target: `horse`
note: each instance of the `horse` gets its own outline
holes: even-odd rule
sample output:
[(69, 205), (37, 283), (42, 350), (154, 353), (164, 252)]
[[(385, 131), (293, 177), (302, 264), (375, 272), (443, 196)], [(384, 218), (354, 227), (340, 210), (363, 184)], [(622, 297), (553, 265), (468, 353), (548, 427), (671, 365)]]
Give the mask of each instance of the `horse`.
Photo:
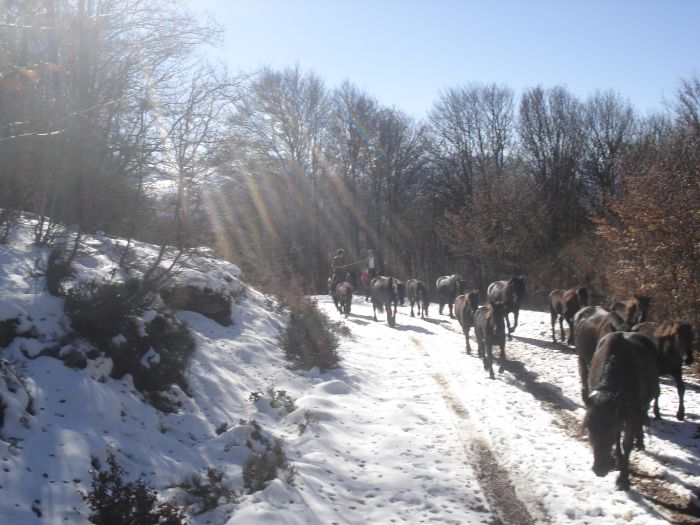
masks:
[(573, 318), (577, 311), (584, 307), (588, 306), (588, 293), (586, 287), (579, 287), (565, 290), (556, 289), (550, 292), (548, 304), (550, 309), (553, 340), (556, 344), (555, 325), (558, 316), (561, 333), (561, 340), (564, 341), (564, 333), (563, 322), (565, 319), (569, 327), (569, 337), (566, 344), (574, 345), (574, 341)]
[(577, 312), (574, 317), (575, 347), (577, 353), (580, 378), (582, 387), (581, 393), (583, 402), (586, 406), (590, 401), (588, 393), (588, 380), (590, 364), (599, 340), (608, 333), (618, 331), (626, 331), (630, 329), (620, 316), (613, 312), (609, 312), (600, 306), (587, 306)]
[[(659, 375), (669, 375), (675, 380), (679, 401), (679, 405), (676, 415), (677, 420), (683, 421), (685, 416), (684, 400), (685, 386), (682, 379), (682, 364), (690, 365), (694, 362), (692, 346), (694, 335), (692, 325), (686, 322), (678, 321), (670, 321), (659, 324), (650, 322), (641, 323), (632, 327), (632, 331), (639, 332), (653, 340), (656, 344), (659, 351)], [(654, 401), (654, 413), (655, 419), (661, 419), (657, 396)]]
[(373, 318), (377, 322), (376, 311), (383, 312), (386, 308), (387, 322), (391, 327), (395, 326), (396, 307), (397, 297), (393, 277), (381, 276), (377, 276), (370, 281), (370, 293), (373, 309)]
[(416, 304), (421, 318), (428, 316), (429, 297), (426, 285), (421, 281), (417, 279), (409, 279), (406, 283), (406, 293), (411, 307), (410, 316), (414, 318), (414, 304)]
[(619, 301), (612, 303), (608, 309), (613, 312), (617, 313), (625, 322), (630, 327), (634, 325), (646, 322), (648, 317), (651, 299), (649, 296), (635, 293), (628, 301)]
[(349, 282), (342, 282), (336, 286), (336, 292), (334, 297), (337, 302), (336, 306), (341, 314), (344, 314), (346, 318), (350, 315), (353, 293), (353, 288)]
[(506, 359), (505, 350), (505, 327), (504, 323), (505, 311), (505, 306), (501, 303), (490, 303), (485, 307), (479, 307), (473, 314), (475, 335), (478, 343), (478, 354), (483, 360), (484, 369), (488, 371), (491, 379), (495, 379), (492, 365), (493, 361), (493, 356), (492, 347), (496, 345), (500, 346), (501, 350), (499, 357), (499, 373), (503, 371)]
[(349, 283), (351, 279), (351, 274), (346, 271), (343, 277), (339, 272), (336, 272), (327, 279), (328, 294), (332, 297), (334, 304), (336, 308), (341, 313), (343, 313), (340, 306), (339, 296), (337, 294), (337, 290), (338, 286), (344, 283)]
[[(525, 293), (525, 282), (523, 276), (513, 276), (510, 280), (496, 281), (490, 284), (487, 289), (487, 298), (490, 303), (500, 303), (504, 305), (504, 315), (508, 330), (508, 339), (512, 340), (512, 333), (518, 325), (518, 318), (519, 312)], [(508, 317), (508, 313), (513, 313), (514, 322), (512, 329)]]
[[(588, 384), (590, 401), (587, 407), (584, 424), (588, 432), (594, 455), (593, 471), (599, 476), (605, 476), (613, 467), (611, 452), (612, 445), (616, 447), (617, 463), (620, 473), (616, 481), (617, 490), (629, 490), (629, 458), (635, 437), (639, 448), (644, 449), (642, 426), (646, 419), (650, 402), (658, 393), (657, 349), (653, 341), (640, 333), (630, 332), (614, 332), (603, 336), (598, 344), (592, 360)], [(624, 435), (621, 452), (619, 440), (623, 431)]]
[(469, 335), (470, 330), (474, 325), (474, 314), (478, 308), (478, 290), (474, 290), (466, 294), (460, 295), (455, 299), (454, 306), (455, 315), (461, 326), (465, 337), (467, 354), (471, 354)]
[(442, 315), (444, 305), (448, 305), (450, 318), (453, 318), (453, 304), (456, 297), (462, 293), (466, 282), (459, 273), (448, 276), (442, 276), (437, 278), (436, 283), (436, 289), (439, 305), (439, 314)]

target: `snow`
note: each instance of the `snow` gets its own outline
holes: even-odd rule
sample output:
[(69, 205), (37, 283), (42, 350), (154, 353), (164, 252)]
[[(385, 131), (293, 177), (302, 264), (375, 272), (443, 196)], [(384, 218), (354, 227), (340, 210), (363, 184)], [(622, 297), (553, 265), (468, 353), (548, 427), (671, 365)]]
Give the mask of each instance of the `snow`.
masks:
[[(0, 523), (86, 523), (89, 512), (77, 491), (89, 491), (92, 458), (104, 465), (108, 446), (132, 479), (141, 475), (165, 497), (182, 501), (182, 491), (171, 486), (212, 466), (222, 470), (226, 484), (239, 494), (238, 500), (189, 518), (192, 524), (471, 523), (520, 523), (517, 512), (524, 512), (536, 523), (643, 524), (666, 523), (670, 514), (648, 497), (647, 483), (656, 483), (683, 502), (696, 497), (691, 491), (700, 485), (700, 433), (700, 389), (696, 378), (686, 378), (686, 422), (675, 421), (677, 398), (673, 382), (662, 379), (661, 421), (653, 421), (646, 451), (633, 451), (632, 489), (629, 493), (614, 491), (615, 472), (598, 479), (591, 470), (592, 454), (580, 427), (583, 414), (575, 353), (570, 347), (552, 343), (548, 313), (522, 311), (514, 340), (507, 343), (508, 367), (491, 381), (477, 357), (466, 355), (464, 337), (456, 321), (431, 309), (430, 319), (409, 318), (408, 306), (400, 307), (395, 329), (387, 326), (383, 313), (375, 323), (370, 305), (357, 295), (349, 318), (340, 317), (328, 297), (318, 297), (320, 308), (351, 331), (340, 339), (341, 368), (329, 372), (288, 370), (277, 339), (287, 320), (272, 299), (245, 285), (238, 267), (203, 256), (190, 258), (178, 276), (182, 282), (215, 290), (227, 290), (240, 299), (233, 304), (232, 325), (226, 328), (195, 312), (180, 311), (197, 344), (187, 372), (189, 396), (175, 386), (170, 394), (182, 403), (177, 414), (161, 413), (146, 403), (129, 378), (110, 379), (111, 361), (103, 357), (89, 361), (86, 370), (70, 370), (58, 359), (39, 355), (42, 349), (56, 345), (69, 327), (60, 299), (48, 295), (32, 268), (47, 257), (48, 249), (31, 246), (28, 226), (0, 248), (0, 312), (17, 313), (37, 333), (35, 338), (20, 337), (0, 352), (0, 358), (13, 363), (20, 377), (0, 376), (0, 395), (7, 405), (0, 436)], [(292, 484), (281, 478), (272, 481), (261, 491), (249, 495), (243, 488), (242, 470), (249, 457), (253, 419), (268, 438), (279, 438), (295, 472)], [(130, 273), (115, 266), (126, 242), (104, 236), (86, 239), (91, 251), (78, 259), (78, 282), (128, 277)], [(158, 248), (136, 243), (132, 260), (154, 261)], [(157, 365), (157, 353), (144, 354), (145, 365)], [(24, 410), (31, 395), (34, 413)], [(262, 444), (252, 439), (252, 448), (260, 452)]]

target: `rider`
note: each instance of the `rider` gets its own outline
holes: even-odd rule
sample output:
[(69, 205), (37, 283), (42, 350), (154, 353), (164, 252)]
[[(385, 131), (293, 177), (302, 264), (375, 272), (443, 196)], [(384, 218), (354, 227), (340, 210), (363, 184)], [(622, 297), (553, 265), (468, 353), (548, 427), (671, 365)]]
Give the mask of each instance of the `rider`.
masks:
[(332, 275), (330, 292), (333, 293), (337, 284), (341, 283), (340, 270), (346, 268), (344, 258), (344, 250), (340, 248), (336, 250), (336, 255), (332, 258), (331, 263), (331, 269)]

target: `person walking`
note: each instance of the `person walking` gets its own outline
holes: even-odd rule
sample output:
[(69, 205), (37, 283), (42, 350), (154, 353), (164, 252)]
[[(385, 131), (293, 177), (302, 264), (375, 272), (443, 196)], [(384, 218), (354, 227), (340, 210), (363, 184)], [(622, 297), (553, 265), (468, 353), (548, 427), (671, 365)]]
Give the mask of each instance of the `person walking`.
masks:
[(368, 250), (367, 262), (366, 267), (367, 265), (368, 278), (367, 276), (368, 284), (366, 295), (366, 301), (370, 300), (370, 287), (372, 279), (377, 276), (380, 272), (380, 262), (373, 249)]

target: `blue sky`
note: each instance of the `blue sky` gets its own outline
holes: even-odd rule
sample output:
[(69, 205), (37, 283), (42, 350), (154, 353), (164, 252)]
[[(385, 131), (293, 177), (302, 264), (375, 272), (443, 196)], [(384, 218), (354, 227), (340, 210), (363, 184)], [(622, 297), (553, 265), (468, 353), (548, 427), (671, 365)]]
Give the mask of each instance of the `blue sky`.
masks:
[(299, 64), (302, 69), (315, 71), (331, 88), (347, 79), (384, 103), (420, 117), (432, 106), (441, 90), (474, 82), (504, 84), (519, 93), (528, 87), (563, 85), (582, 99), (599, 89), (613, 89), (628, 98), (641, 113), (661, 109), (663, 98), (672, 99), (680, 79), (700, 73), (700, 0), (575, 0), (463, 0), (190, 0), (196, 12), (210, 11), (225, 28), (225, 45), (216, 55), (234, 71), (254, 69), (266, 65), (278, 69)]

